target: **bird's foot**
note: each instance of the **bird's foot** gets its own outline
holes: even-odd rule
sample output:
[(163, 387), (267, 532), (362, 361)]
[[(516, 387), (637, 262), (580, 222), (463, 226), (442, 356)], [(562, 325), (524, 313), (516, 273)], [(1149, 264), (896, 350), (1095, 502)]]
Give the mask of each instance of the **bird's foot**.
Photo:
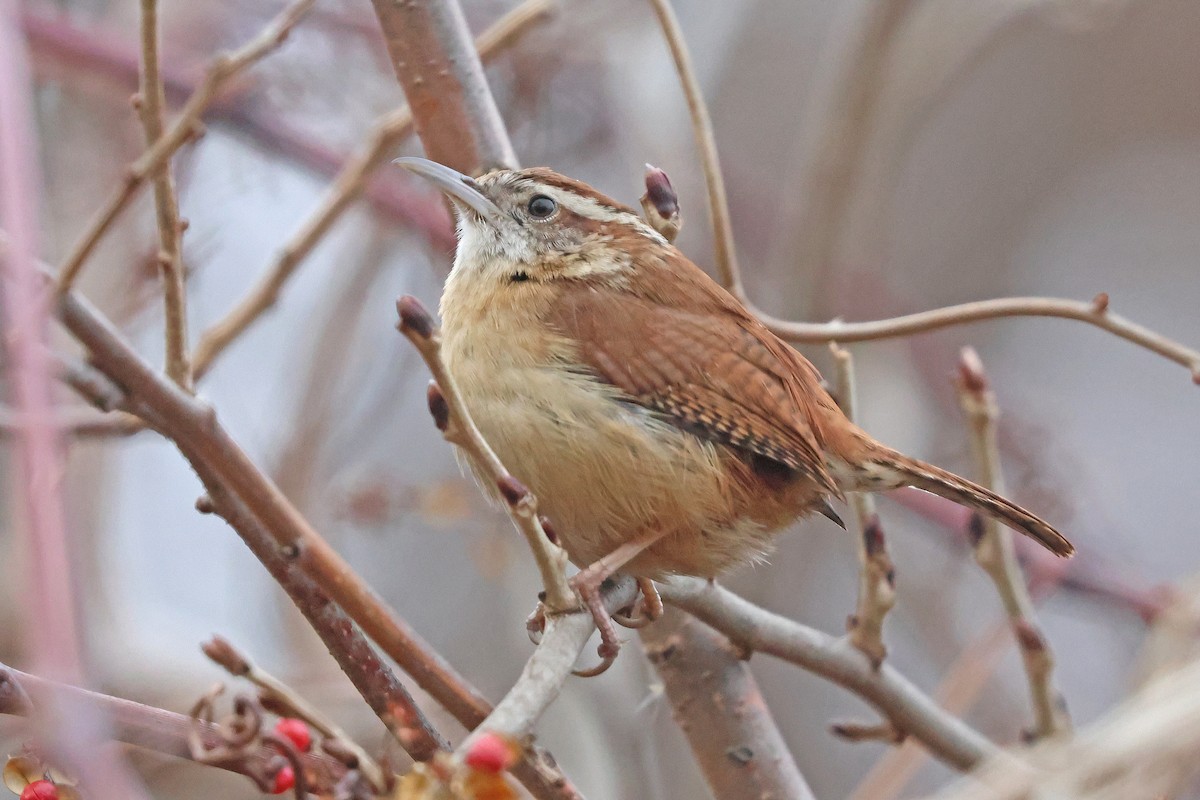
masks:
[(573, 674), (580, 677), (593, 677), (601, 674), (609, 668), (615, 660), (621, 648), (621, 643), (611, 617), (604, 604), (601, 592), (601, 586), (608, 576), (603, 568), (598, 568), (600, 564), (593, 564), (572, 577), (569, 582), (582, 601), (586, 609), (590, 612), (600, 634), (601, 641), (597, 651), (602, 663), (587, 670), (577, 670)]
[(661, 598), (652, 580), (648, 578), (638, 577), (637, 582), (639, 590), (639, 596), (628, 609), (627, 613), (619, 613), (612, 615), (612, 619), (617, 623), (625, 627), (635, 629), (644, 627), (662, 616), (664, 608)]

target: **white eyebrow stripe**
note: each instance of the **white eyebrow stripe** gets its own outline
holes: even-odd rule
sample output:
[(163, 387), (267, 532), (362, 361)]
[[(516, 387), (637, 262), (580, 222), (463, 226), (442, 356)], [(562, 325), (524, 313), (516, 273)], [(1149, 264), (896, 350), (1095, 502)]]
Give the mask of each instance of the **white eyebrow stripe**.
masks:
[(612, 208), (593, 199), (545, 185), (538, 185), (538, 190), (550, 195), (562, 205), (580, 216), (597, 221), (621, 224), (632, 228), (645, 237), (663, 245), (667, 244), (665, 238), (651, 227), (640, 217), (627, 211)]

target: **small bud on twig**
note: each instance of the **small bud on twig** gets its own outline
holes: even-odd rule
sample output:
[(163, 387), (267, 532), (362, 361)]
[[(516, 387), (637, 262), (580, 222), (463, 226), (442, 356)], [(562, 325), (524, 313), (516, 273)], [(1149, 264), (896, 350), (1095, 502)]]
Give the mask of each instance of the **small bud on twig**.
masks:
[(196, 499), (195, 504), (196, 511), (202, 514), (211, 514), (215, 513), (216, 509), (211, 497), (207, 494), (203, 494)]
[(877, 515), (873, 515), (863, 532), (864, 546), (868, 557), (873, 557), (886, 550), (886, 542), (880, 519)]
[(560, 543), (558, 535), (554, 526), (550, 519), (545, 515), (539, 515), (539, 521), (546, 536), (550, 543), (557, 546)]
[(400, 319), (399, 330), (406, 335), (414, 335), (423, 339), (431, 338), (436, 326), (431, 315), (415, 297), (405, 295), (397, 300), (396, 307)]
[(238, 676), (245, 676), (250, 671), (250, 664), (230, 642), (215, 634), (210, 641), (203, 644), (202, 649), (206, 656), (233, 675)]
[(497, 481), (497, 487), (501, 494), (509, 505), (515, 507), (528, 497), (529, 491), (527, 487), (517, 479), (511, 475), (503, 475)]
[(640, 199), (644, 216), (649, 224), (669, 241), (673, 241), (681, 228), (682, 220), (677, 196), (665, 171), (647, 163), (645, 178), (646, 193)]
[(981, 395), (989, 390), (988, 380), (980, 357), (973, 347), (964, 347), (960, 352), (960, 357), (958, 365), (960, 383), (965, 390), (975, 395)]
[(1095, 312), (1101, 314), (1106, 313), (1109, 307), (1110, 299), (1108, 293), (1104, 292), (1100, 292), (1094, 297), (1092, 302)]
[(1014, 633), (1022, 649), (1028, 652), (1043, 652), (1046, 648), (1045, 642), (1040, 631), (1027, 620), (1022, 618), (1014, 622)]
[(436, 381), (430, 381), (427, 391), (427, 402), (429, 410), (439, 431), (444, 432), (448, 429), (450, 409), (447, 401)]

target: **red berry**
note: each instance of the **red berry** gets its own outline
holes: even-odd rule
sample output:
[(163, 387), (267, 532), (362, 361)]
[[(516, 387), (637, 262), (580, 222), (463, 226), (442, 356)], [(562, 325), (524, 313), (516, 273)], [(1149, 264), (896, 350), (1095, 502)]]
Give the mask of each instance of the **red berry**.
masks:
[(511, 765), (515, 755), (511, 746), (503, 737), (493, 733), (483, 733), (471, 746), (465, 756), (465, 763), (472, 768), (486, 773), (499, 773)]
[(275, 724), (275, 732), (291, 741), (294, 746), (301, 752), (309, 752), (312, 742), (312, 737), (308, 727), (303, 721), (295, 718), (282, 718)]
[(48, 780), (42, 779), (31, 782), (25, 786), (20, 795), (20, 800), (58, 800), (59, 795), (57, 787), (54, 783)]
[(293, 788), (295, 784), (295, 774), (292, 766), (285, 764), (276, 774), (272, 791), (272, 794), (281, 794)]

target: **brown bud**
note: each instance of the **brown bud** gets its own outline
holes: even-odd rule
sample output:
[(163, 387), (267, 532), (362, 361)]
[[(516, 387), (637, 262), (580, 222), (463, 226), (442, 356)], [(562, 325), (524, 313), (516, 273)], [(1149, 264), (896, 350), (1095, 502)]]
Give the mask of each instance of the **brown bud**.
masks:
[(415, 297), (406, 295), (399, 298), (396, 303), (397, 310), (400, 320), (399, 329), (407, 335), (412, 334), (423, 339), (429, 339), (433, 334), (435, 327), (434, 321), (431, 315)]
[(1104, 292), (1099, 292), (1093, 299), (1092, 303), (1095, 312), (1101, 314), (1106, 313), (1109, 307), (1110, 299), (1108, 293)]
[(539, 515), (539, 521), (546, 536), (550, 543), (555, 545), (559, 545), (560, 541), (554, 526), (550, 519), (545, 515)]
[(233, 675), (240, 676), (247, 674), (251, 668), (247, 659), (226, 640), (215, 634), (210, 641), (202, 644), (202, 649), (206, 656)]
[(988, 380), (981, 360), (977, 352), (971, 347), (964, 347), (960, 352), (958, 367), (960, 385), (967, 391), (977, 395), (982, 394), (988, 390)]
[(972, 512), (969, 518), (967, 531), (969, 539), (973, 547), (978, 547), (985, 533), (985, 528), (983, 518), (978, 512)]
[(873, 514), (863, 532), (864, 547), (868, 557), (873, 557), (881, 553), (886, 551), (886, 541), (880, 520), (878, 516)]
[(196, 511), (202, 514), (212, 514), (216, 511), (215, 506), (211, 498), (208, 494), (203, 494), (196, 499), (195, 504)]
[(645, 183), (646, 189), (646, 198), (663, 219), (670, 219), (678, 215), (680, 210), (677, 195), (665, 171), (646, 163)]
[(1036, 628), (1027, 620), (1023, 619), (1014, 622), (1014, 633), (1022, 649), (1031, 652), (1040, 652), (1045, 650), (1045, 643), (1040, 631)]
[(427, 391), (427, 404), (436, 426), (440, 431), (445, 432), (448, 428), (450, 409), (444, 395), (436, 381), (430, 381)]
[(497, 479), (497, 487), (503, 497), (510, 506), (515, 506), (528, 497), (530, 491), (520, 481), (511, 475), (504, 475)]

